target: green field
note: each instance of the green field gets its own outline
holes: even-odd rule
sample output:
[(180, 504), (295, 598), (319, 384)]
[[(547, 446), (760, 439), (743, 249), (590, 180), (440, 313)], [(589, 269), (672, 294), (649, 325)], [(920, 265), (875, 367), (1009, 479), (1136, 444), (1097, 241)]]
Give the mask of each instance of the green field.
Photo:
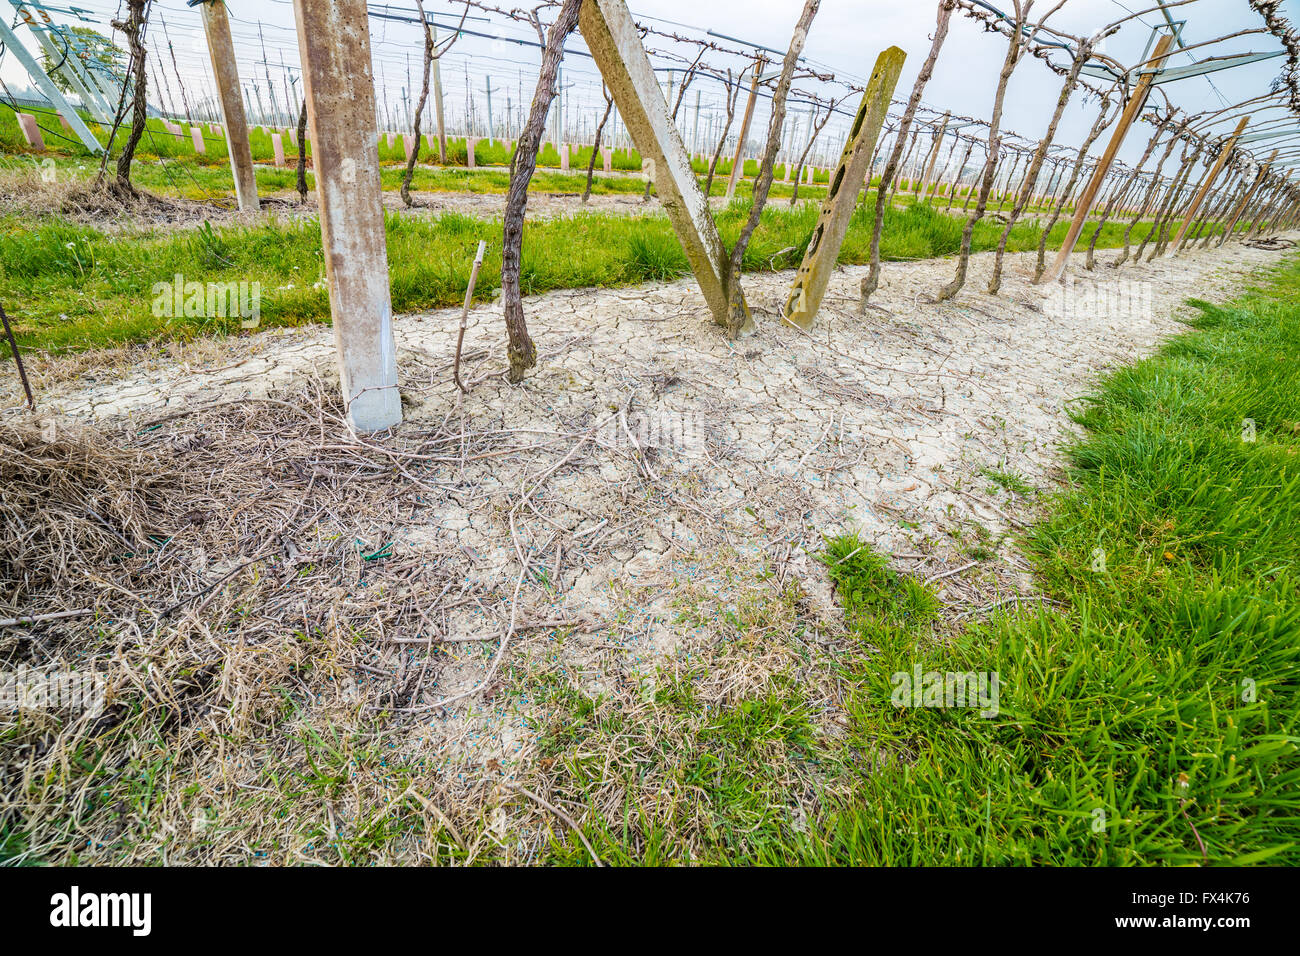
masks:
[[(62, 351), (234, 332), (238, 319), (155, 316), (153, 287), (181, 274), (186, 281), (261, 283), (261, 325), (282, 327), (329, 320), (317, 220), (268, 218), (257, 225), (121, 234), (49, 217), (37, 221), (13, 215), (0, 217), (0, 299), (13, 319), (21, 348)], [(591, 212), (564, 219), (534, 220), (526, 223), (521, 283), (525, 295), (567, 288), (623, 286), (687, 275), (687, 262), (665, 215), (633, 216)], [(394, 310), (407, 312), (456, 305), (463, 299), (476, 241), (487, 240), (490, 249), (475, 294), (486, 300), (499, 288), (501, 222), (447, 212), (433, 219), (390, 214), (387, 219), (388, 257)], [(963, 221), (915, 204), (887, 210), (881, 256), (894, 262), (951, 255), (959, 249)], [(818, 211), (815, 203), (794, 207), (778, 202), (768, 206), (744, 258), (747, 272), (795, 268), (805, 252)], [(868, 263), (874, 208), (859, 206), (839, 256), (842, 263)], [(724, 241), (734, 242), (749, 207), (740, 199), (717, 215)], [(1039, 236), (1034, 220), (1017, 224), (1009, 247), (1012, 251), (1036, 248)], [(975, 251), (993, 249), (1003, 226), (986, 219), (975, 229)], [(1123, 223), (1107, 223), (1099, 246), (1109, 249), (1122, 241)], [(1063, 221), (1052, 232), (1058, 243), (1067, 226)]]

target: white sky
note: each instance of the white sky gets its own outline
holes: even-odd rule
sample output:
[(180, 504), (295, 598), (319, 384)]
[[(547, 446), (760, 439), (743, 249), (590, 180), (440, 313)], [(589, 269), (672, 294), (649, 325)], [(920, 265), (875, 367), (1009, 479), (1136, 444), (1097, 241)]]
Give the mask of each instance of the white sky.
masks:
[[(909, 54), (895, 98), (906, 98), (929, 45), (936, 4), (931, 0), (823, 0), (804, 53), (818, 67), (861, 84), (881, 49), (895, 43)], [(530, 27), (496, 18), (468, 21), (466, 27), (494, 35), (496, 39), (464, 37), (444, 59), (442, 69), (450, 130), (459, 129), (468, 106), (482, 125), (486, 104), (485, 83), (492, 82), (494, 119), (501, 125), (508, 102), (517, 129), (520, 101), (530, 100), (536, 76), (537, 50), (510, 42), (514, 38), (536, 39)], [(746, 41), (784, 50), (802, 0), (633, 0), (632, 10), (645, 23), (695, 38), (710, 28)], [(297, 76), (298, 56), (291, 0), (228, 0), (247, 98), (270, 104), (269, 84), (282, 104), (286, 77)], [(1006, 41), (958, 14), (924, 100), (929, 107), (987, 118)], [(405, 124), (402, 88), (419, 81), (419, 26), (383, 19), (372, 14), (414, 15), (414, 0), (398, 0), (389, 4), (370, 3), (376, 82), (395, 128)], [(154, 45), (170, 37), (192, 107), (212, 91), (200, 18), (180, 0), (155, 0), (151, 36)], [(1165, 86), (1172, 100), (1189, 112), (1216, 109), (1264, 92), (1281, 70), (1282, 58)], [(1035, 141), (1043, 133), (1059, 92), (1060, 80), (1038, 60), (1026, 60), (1013, 78), (1007, 101), (1005, 127)], [(1190, 44), (1263, 23), (1244, 0), (1197, 0), (1173, 11), (1188, 21), (1184, 38)], [(593, 61), (571, 55), (565, 63), (566, 117), (574, 139), (594, 124), (603, 105)], [(1074, 34), (1086, 34), (1125, 14), (1154, 5), (1152, 0), (1070, 0), (1051, 23)], [(697, 81), (687, 96), (679, 120), (689, 144), (693, 134), (695, 95), (701, 93), (700, 148), (712, 114), (721, 114), (721, 84)], [(1171, 66), (1183, 65), (1208, 53), (1271, 52), (1281, 46), (1265, 33), (1174, 57)], [(1128, 64), (1139, 59), (1150, 35), (1149, 27), (1135, 21), (1107, 45), (1107, 53)], [(1096, 109), (1076, 93), (1057, 141), (1071, 146), (1081, 141)], [(118, 11), (118, 0), (70, 0), (90, 13), (101, 30)], [(443, 22), (456, 22), (461, 8), (448, 0), (429, 0), (425, 7)], [(14, 91), (27, 83), (13, 56), (4, 58), (0, 74)], [(172, 101), (179, 106), (176, 75), (165, 57), (162, 62)], [(827, 154), (837, 150), (840, 134), (832, 123), (824, 138)], [(1300, 23), (1300, 0), (1285, 0), (1284, 14)], [(715, 65), (740, 67), (744, 62), (712, 53), (706, 58)], [(767, 121), (760, 104), (751, 136), (760, 137)], [(652, 36), (649, 47), (667, 50), (671, 42)], [(151, 101), (156, 102), (158, 89), (151, 72)], [(1126, 156), (1141, 149), (1133, 136)], [(576, 34), (568, 47), (585, 49)], [(1142, 20), (1152, 26), (1160, 17), (1153, 13)], [(1038, 0), (1044, 12), (1052, 0)], [(656, 57), (656, 67), (672, 63)], [(719, 39), (733, 48), (744, 44)], [(1007, 10), (1011, 0), (997, 0)]]

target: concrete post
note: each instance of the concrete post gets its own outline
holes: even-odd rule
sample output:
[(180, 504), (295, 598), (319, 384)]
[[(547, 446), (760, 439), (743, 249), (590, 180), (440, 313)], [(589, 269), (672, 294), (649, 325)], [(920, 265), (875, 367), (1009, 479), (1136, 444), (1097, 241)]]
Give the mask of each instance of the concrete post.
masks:
[[(717, 324), (729, 326), (729, 259), (703, 193), (646, 54), (636, 26), (624, 0), (584, 0), (578, 27), (613, 97), (626, 128), (641, 155), (652, 162), (657, 191)], [(748, 315), (748, 309), (737, 291), (740, 307)], [(746, 319), (745, 327), (752, 327), (752, 320)]]
[(1075, 214), (1054, 264), (1044, 274), (1041, 283), (1054, 282), (1062, 276), (1094, 205), (1098, 191), (1105, 180), (1129, 130), (1145, 105), (1151, 89), (1170, 52), (1175, 37), (1167, 33), (1158, 41), (1152, 57), (1124, 111), (1105, 151), (1077, 204)]
[(21, 131), (28, 146), (40, 151), (44, 151), (46, 147), (36, 118), (32, 114), (17, 113), (16, 117)]
[(839, 163), (833, 175), (816, 227), (784, 308), (784, 319), (801, 328), (809, 329), (819, 308), (856, 206), (858, 192), (865, 180), (879, 135), (887, 116), (892, 96), (906, 58), (905, 51), (892, 46), (879, 55)]
[(201, 4), (204, 27), (219, 98), (237, 201), (241, 211), (257, 211), (259, 207), (255, 174), (251, 153), (247, 121), (225, 3), (218, 1)]
[[(447, 161), (446, 154), (446, 134), (445, 130), (443, 93), (440, 74), (440, 57), (432, 60), (432, 69), (433, 87), (438, 143), (437, 147), (440, 164), (445, 165)], [(436, 46), (437, 40), (436, 27), (431, 24), (430, 27), (432, 39)]]
[(938, 132), (925, 170), (922, 176), (919, 191), (917, 192), (918, 200), (922, 202), (926, 201), (927, 195), (936, 167), (941, 148), (950, 121), (951, 113), (945, 113)]
[(56, 111), (65, 115), (82, 142), (92, 153), (99, 154), (103, 152), (103, 148), (89, 130), (76, 111), (72, 109), (58, 88), (15, 35), (5, 19), (0, 19), (0, 41), (3, 45), (6, 53), (12, 54)]
[(1242, 116), (1234, 133), (1222, 148), (1214, 164), (1189, 207), (1183, 222), (1170, 248), (1168, 255), (1175, 255), (1179, 250), (1197, 213), (1207, 197), (1249, 121), (1250, 116)]
[(352, 425), (363, 432), (397, 426), (402, 418), (397, 372), (378, 156), (374, 141), (376, 112), (366, 0), (293, 0), (314, 155), (315, 176), (332, 319), (343, 393)]
[(753, 79), (738, 139), (738, 145), (726, 192), (726, 198), (730, 199), (734, 197), (739, 178), (743, 175), (744, 157), (744, 149), (756, 103), (760, 74), (765, 63), (764, 59), (760, 57), (755, 61)]

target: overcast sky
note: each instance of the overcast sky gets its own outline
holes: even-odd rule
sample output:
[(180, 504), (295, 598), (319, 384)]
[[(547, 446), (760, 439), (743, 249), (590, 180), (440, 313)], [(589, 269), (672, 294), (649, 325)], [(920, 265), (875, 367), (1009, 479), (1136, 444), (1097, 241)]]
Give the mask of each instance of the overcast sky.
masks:
[[(892, 44), (904, 48), (909, 58), (896, 97), (905, 98), (929, 47), (936, 5), (932, 0), (824, 0), (804, 50), (810, 62), (852, 82), (863, 83), (879, 51)], [(491, 84), (495, 123), (516, 119), (531, 96), (536, 76), (537, 50), (512, 41), (535, 38), (528, 26), (492, 18), (468, 21), (466, 26), (496, 38), (464, 37), (442, 61), (448, 116), (454, 126), (469, 109), (478, 123), (485, 122), (487, 84)], [(739, 39), (717, 41), (736, 48), (757, 44), (784, 50), (803, 3), (799, 0), (635, 0), (631, 7), (642, 23), (695, 38), (711, 29)], [(228, 0), (248, 98), (261, 97), (264, 109), (297, 94), (298, 59), (291, 0)], [(1006, 42), (958, 14), (924, 101), (929, 107), (987, 118)], [(405, 89), (419, 82), (419, 27), (376, 15), (414, 16), (414, 0), (370, 5), (376, 84), (385, 103), (380, 112), (398, 126), (405, 122)], [(180, 0), (155, 0), (151, 34), (152, 46), (171, 40), (191, 106), (210, 93), (210, 76), (199, 17)], [(1275, 59), (1210, 76), (1187, 79), (1164, 87), (1174, 103), (1191, 112), (1213, 109), (1263, 93), (1279, 73), (1284, 59)], [(1016, 72), (1009, 92), (1005, 122), (1009, 129), (1035, 141), (1044, 131), (1059, 92), (1060, 80), (1038, 61), (1029, 60)], [(1175, 10), (1175, 17), (1188, 21), (1183, 36), (1188, 45), (1263, 24), (1244, 0), (1196, 0)], [(593, 61), (574, 54), (565, 60), (566, 116), (575, 137), (597, 120), (602, 102)], [(1126, 13), (1154, 5), (1154, 0), (1069, 0), (1050, 23), (1077, 35), (1089, 34)], [(713, 116), (720, 116), (722, 84), (703, 82), (688, 93), (679, 123), (688, 139), (698, 137), (701, 147)], [(1160, 16), (1149, 13), (1107, 44), (1106, 53), (1128, 64), (1138, 61)], [(1240, 38), (1213, 49), (1180, 54), (1170, 65), (1182, 65), (1209, 53), (1272, 52), (1281, 46), (1267, 34)], [(1095, 114), (1095, 104), (1076, 94), (1060, 134), (1061, 143), (1078, 144)], [(101, 30), (118, 11), (118, 0), (76, 0)], [(177, 74), (166, 59), (161, 84), (151, 75), (151, 102), (160, 94), (179, 106)], [(443, 22), (455, 22), (462, 7), (447, 0), (430, 0), (425, 7)], [(12, 89), (27, 84), (13, 57), (6, 57), (0, 73)], [(1300, 0), (1286, 0), (1282, 8), (1293, 21), (1300, 17)], [(742, 60), (710, 54), (712, 64), (740, 68)], [(825, 137), (830, 148), (843, 132), (832, 123)], [(647, 46), (668, 51), (672, 42), (652, 36)], [(756, 139), (767, 120), (761, 107), (754, 126)], [(575, 52), (585, 49), (579, 36), (568, 44)], [(696, 92), (701, 99), (698, 126), (694, 114)], [(670, 58), (656, 58), (656, 66), (673, 65)], [(1050, 0), (1038, 0), (1038, 8), (1050, 9)], [(820, 92), (816, 83), (805, 83), (806, 90)]]

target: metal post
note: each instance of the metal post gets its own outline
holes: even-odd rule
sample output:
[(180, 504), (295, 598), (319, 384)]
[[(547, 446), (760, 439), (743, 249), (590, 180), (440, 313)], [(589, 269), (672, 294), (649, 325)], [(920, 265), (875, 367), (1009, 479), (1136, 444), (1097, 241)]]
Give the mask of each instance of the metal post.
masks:
[(80, 116), (71, 106), (4, 20), (0, 17), (0, 44), (14, 55), (25, 69), (29, 76), (58, 112), (63, 115), (74, 132), (90, 152), (98, 154), (103, 152), (103, 148), (82, 120)]

